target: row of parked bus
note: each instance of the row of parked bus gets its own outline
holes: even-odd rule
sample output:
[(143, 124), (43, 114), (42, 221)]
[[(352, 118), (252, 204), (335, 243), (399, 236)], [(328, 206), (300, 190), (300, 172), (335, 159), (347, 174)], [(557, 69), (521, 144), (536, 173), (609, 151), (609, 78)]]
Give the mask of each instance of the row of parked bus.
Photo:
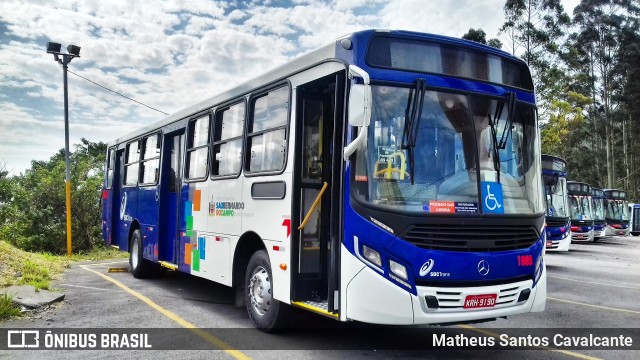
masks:
[(546, 222), (546, 250), (568, 251), (571, 242), (592, 242), (606, 236), (627, 236), (631, 233), (634, 237), (640, 235), (640, 204), (628, 204), (626, 191), (618, 189), (600, 189), (583, 182), (575, 181), (567, 181), (568, 174), (566, 161), (558, 157), (547, 155), (542, 155), (542, 171), (547, 209)]

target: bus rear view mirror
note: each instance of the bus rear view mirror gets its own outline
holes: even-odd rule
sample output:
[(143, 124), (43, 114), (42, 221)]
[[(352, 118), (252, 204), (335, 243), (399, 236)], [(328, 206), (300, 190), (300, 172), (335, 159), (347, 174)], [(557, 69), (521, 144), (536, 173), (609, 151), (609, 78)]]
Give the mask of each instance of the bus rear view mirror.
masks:
[(350, 92), (348, 113), (349, 123), (351, 126), (358, 127), (368, 126), (370, 121), (371, 113), (371, 89), (369, 85), (361, 84), (353, 84)]
[(358, 77), (362, 78), (363, 83), (361, 84), (353, 83), (350, 91), (348, 112), (349, 124), (356, 127), (367, 127), (369, 124), (371, 116), (372, 94), (371, 95), (370, 79), (368, 73), (362, 69), (354, 65), (349, 65), (349, 74), (351, 78)]
[(349, 78), (358, 77), (362, 78), (363, 84), (353, 83), (350, 90), (348, 110), (348, 117), (349, 125), (359, 128), (358, 136), (349, 143), (344, 149), (343, 156), (346, 162), (351, 155), (366, 142), (367, 136), (367, 130), (370, 122), (371, 116), (372, 95), (369, 83), (370, 78), (367, 72), (360, 68), (354, 65), (349, 65)]

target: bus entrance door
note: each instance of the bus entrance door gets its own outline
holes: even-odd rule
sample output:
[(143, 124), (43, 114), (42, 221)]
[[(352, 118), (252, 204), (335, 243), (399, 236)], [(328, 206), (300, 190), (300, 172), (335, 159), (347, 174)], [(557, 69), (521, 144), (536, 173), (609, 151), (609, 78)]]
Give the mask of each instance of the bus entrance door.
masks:
[(178, 222), (179, 216), (179, 200), (182, 181), (182, 151), (185, 137), (183, 131), (179, 131), (174, 133), (166, 134), (164, 138), (163, 146), (161, 179), (160, 184), (160, 202), (159, 223), (160, 229), (158, 243), (158, 260), (168, 262), (174, 264), (178, 264), (179, 230)]
[(111, 197), (112, 205), (111, 220), (112, 224), (111, 241), (111, 245), (119, 248), (119, 249), (127, 251), (128, 247), (128, 235), (129, 230), (124, 221), (124, 215), (123, 202), (127, 200), (123, 198), (122, 185), (124, 182), (124, 155), (125, 151), (124, 148), (116, 151), (114, 170), (114, 178), (112, 186), (112, 192)]
[(299, 125), (296, 136), (302, 141), (296, 141), (297, 145), (296, 174), (300, 174), (295, 183), (294, 212), (296, 228), (292, 229), (292, 262), (294, 269), (292, 273), (292, 294), (294, 302), (303, 302), (307, 307), (312, 306), (321, 312), (335, 316), (333, 300), (329, 295), (333, 293), (335, 285), (335, 263), (332, 259), (335, 253), (332, 249), (338, 247), (330, 240), (337, 238), (331, 235), (335, 229), (331, 215), (335, 205), (332, 192), (340, 187), (335, 184), (340, 177), (332, 171), (334, 166), (333, 151), (342, 147), (332, 146), (335, 140), (334, 121), (342, 118), (336, 109), (337, 95), (336, 84), (340, 84), (341, 75), (335, 73), (297, 88), (297, 102)]

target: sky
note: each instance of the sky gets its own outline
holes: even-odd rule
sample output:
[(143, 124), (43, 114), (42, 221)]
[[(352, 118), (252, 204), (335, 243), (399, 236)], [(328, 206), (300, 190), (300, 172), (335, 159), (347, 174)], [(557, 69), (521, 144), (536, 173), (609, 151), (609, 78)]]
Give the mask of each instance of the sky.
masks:
[[(64, 101), (62, 69), (46, 51), (47, 41), (81, 46), (80, 58), (73, 59), (69, 66), (70, 71), (165, 113), (173, 113), (259, 75), (296, 57), (327, 44), (348, 33), (369, 28), (418, 31), (460, 37), (471, 28), (482, 28), (489, 38), (499, 37), (498, 30), (504, 22), (503, 0), (317, 0), (260, 0), (238, 1), (188, 0), (144, 1), (113, 0), (1, 0), (0, 5), (0, 168), (16, 176), (31, 167), (31, 160), (47, 160), (64, 146)], [(138, 128), (163, 118), (163, 114), (110, 92), (72, 74), (68, 74), (70, 144), (77, 144), (82, 137), (94, 142), (109, 142)], [(580, 0), (561, 0), (570, 15)]]

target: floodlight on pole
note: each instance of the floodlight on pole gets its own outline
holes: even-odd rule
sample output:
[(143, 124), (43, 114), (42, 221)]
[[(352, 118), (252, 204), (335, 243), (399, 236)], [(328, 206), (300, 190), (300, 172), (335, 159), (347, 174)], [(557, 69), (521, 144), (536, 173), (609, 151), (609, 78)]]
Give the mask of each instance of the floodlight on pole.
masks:
[(67, 255), (71, 257), (72, 249), (71, 215), (71, 197), (70, 174), (69, 131), (68, 106), (67, 65), (74, 57), (80, 57), (80, 47), (75, 45), (70, 45), (66, 48), (68, 53), (61, 53), (61, 44), (52, 42), (47, 42), (47, 53), (53, 54), (55, 61), (59, 63), (63, 69), (64, 95), (64, 108), (65, 130), (65, 154), (66, 174), (65, 181), (66, 217), (67, 239)]

